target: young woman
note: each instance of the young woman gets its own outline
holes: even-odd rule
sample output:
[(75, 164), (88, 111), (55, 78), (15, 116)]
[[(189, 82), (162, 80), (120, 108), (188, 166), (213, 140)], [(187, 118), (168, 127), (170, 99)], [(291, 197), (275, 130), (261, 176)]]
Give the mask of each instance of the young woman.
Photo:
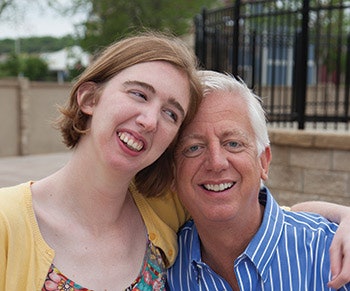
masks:
[[(169, 261), (173, 261), (176, 251), (173, 247), (176, 243), (176, 230), (180, 225), (172, 225), (173, 231), (166, 223), (168, 218), (184, 214), (182, 208), (176, 214), (178, 201), (169, 193), (151, 208), (146, 197), (159, 195), (168, 189), (172, 178), (170, 153), (181, 125), (189, 122), (195, 113), (201, 98), (201, 87), (197, 79), (195, 58), (179, 40), (167, 36), (148, 33), (124, 39), (108, 47), (81, 76), (73, 87), (68, 104), (60, 110), (63, 114), (58, 124), (61, 130), (65, 144), (73, 149), (70, 161), (59, 171), (39, 181), (26, 183), (0, 190), (0, 290), (163, 290), (165, 282), (165, 269)], [(154, 211), (158, 204), (161, 215), (163, 203), (169, 203), (171, 210), (158, 217)]]

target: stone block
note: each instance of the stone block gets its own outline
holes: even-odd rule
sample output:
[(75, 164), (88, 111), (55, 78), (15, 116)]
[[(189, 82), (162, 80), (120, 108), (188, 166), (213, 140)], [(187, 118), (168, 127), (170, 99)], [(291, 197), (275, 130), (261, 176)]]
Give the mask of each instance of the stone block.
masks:
[(286, 166), (290, 164), (290, 147), (286, 146), (271, 145), (272, 155), (272, 164), (277, 165), (282, 165)]
[(335, 150), (333, 156), (333, 170), (340, 171), (346, 171), (350, 173), (350, 151)]
[(301, 167), (308, 169), (313, 169), (330, 170), (332, 167), (332, 151), (330, 150), (313, 149), (303, 148), (292, 148), (291, 151), (291, 157), (290, 155), (291, 160), (290, 162), (291, 166)]
[(304, 193), (317, 193), (321, 195), (334, 196), (349, 197), (348, 188), (347, 183), (348, 185), (348, 174), (343, 172), (337, 172), (333, 171), (333, 172), (328, 171), (316, 170), (304, 170)]
[(303, 188), (303, 180), (302, 169), (298, 168), (294, 168), (287, 166), (276, 165), (272, 165), (270, 168), (268, 181), (266, 181), (266, 185), (273, 188), (292, 191), (301, 192)]

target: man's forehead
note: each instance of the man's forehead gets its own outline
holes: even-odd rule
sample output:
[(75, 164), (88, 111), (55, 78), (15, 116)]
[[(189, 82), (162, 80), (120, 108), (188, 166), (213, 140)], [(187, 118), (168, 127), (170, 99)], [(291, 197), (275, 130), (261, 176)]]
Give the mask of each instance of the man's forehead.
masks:
[(204, 97), (202, 102), (199, 108), (199, 111), (206, 111), (210, 110), (214, 111), (227, 110), (232, 110), (240, 104), (244, 104), (246, 103), (241, 101), (243, 101), (243, 97), (238, 92), (224, 91), (219, 90), (211, 92)]
[(181, 136), (178, 143), (182, 143), (191, 140), (204, 140), (208, 139), (213, 136), (215, 136), (221, 139), (230, 138), (234, 138), (247, 139), (248, 137), (248, 133), (241, 128), (233, 126), (227, 126), (223, 127), (213, 128), (208, 125), (209, 126), (205, 128), (211, 130), (193, 130), (185, 132)]

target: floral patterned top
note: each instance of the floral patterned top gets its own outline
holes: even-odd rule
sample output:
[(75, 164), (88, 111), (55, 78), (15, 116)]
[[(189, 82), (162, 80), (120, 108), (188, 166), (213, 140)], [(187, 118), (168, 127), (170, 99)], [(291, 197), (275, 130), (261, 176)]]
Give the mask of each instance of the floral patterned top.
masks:
[[(158, 248), (153, 245), (152, 242), (148, 241), (147, 247), (144, 259), (141, 270), (139, 276), (135, 280), (125, 291), (150, 291), (154, 290), (158, 291), (162, 291), (166, 290), (166, 272), (165, 265), (160, 252)], [(94, 291), (83, 287), (69, 279), (64, 275), (52, 264), (50, 268), (43, 287), (41, 291)]]

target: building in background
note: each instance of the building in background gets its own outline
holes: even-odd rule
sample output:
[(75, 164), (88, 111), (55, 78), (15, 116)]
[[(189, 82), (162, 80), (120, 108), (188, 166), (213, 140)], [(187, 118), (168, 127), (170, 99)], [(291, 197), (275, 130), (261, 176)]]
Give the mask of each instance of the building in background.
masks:
[(69, 72), (78, 66), (85, 67), (90, 63), (90, 55), (82, 50), (82, 48), (78, 46), (74, 46), (72, 47), (67, 47), (55, 52), (45, 53), (40, 54), (41, 58), (46, 61), (49, 67), (49, 71), (55, 73), (57, 77), (57, 82), (61, 83), (68, 79)]

